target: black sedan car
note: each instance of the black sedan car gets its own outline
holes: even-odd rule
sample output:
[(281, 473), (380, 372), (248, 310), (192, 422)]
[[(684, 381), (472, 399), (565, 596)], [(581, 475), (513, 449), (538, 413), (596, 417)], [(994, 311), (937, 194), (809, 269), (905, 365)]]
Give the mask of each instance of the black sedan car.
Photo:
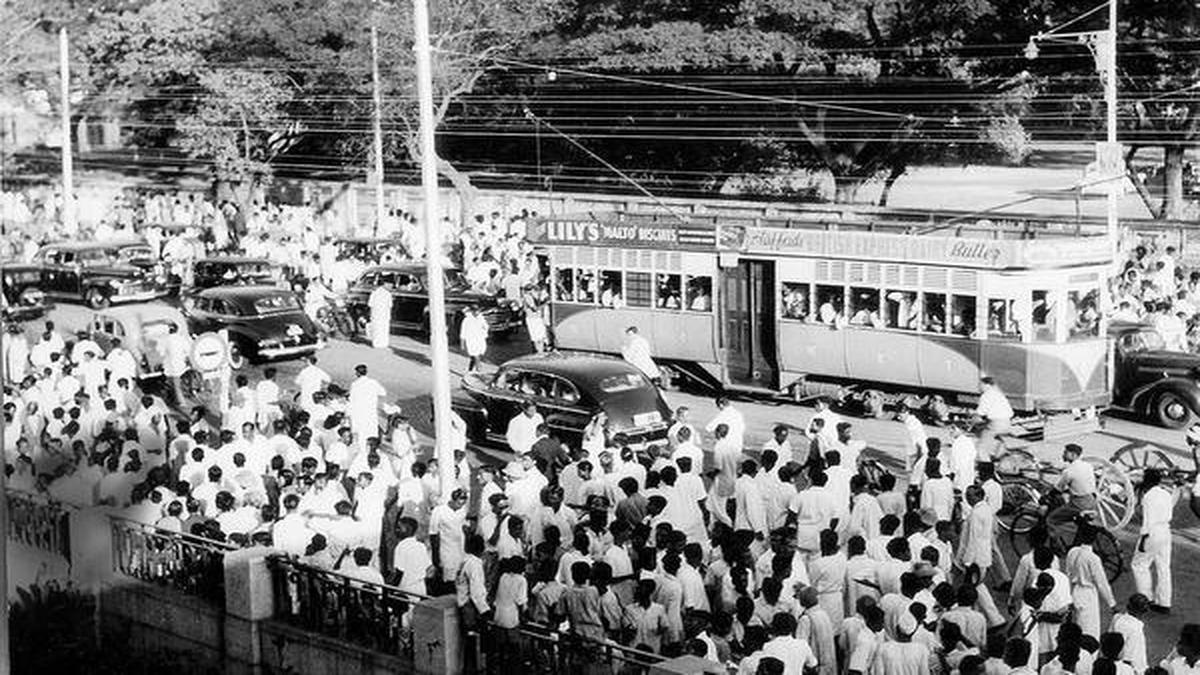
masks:
[(11, 291), (19, 294), (29, 287), (36, 287), (49, 299), (84, 303), (93, 308), (105, 307), (111, 304), (143, 302), (164, 296), (167, 292), (165, 273), (154, 258), (150, 247), (140, 240), (113, 242), (64, 242), (46, 245), (35, 254), (31, 263), (6, 265), (13, 273), (20, 273), (23, 287), (14, 286)]
[(45, 294), (39, 287), (41, 279), (39, 270), (25, 266), (11, 266), (0, 263), (0, 320), (11, 321), (27, 321), (44, 315), (53, 304), (46, 301)]
[(294, 292), (272, 286), (229, 286), (203, 290), (185, 300), (185, 310), (192, 333), (227, 330), (230, 341), (241, 356), (252, 361), (264, 361), (301, 357), (323, 349), (324, 344), (315, 325), (304, 312)]
[(191, 288), (195, 291), (221, 286), (238, 285), (274, 285), (287, 286), (283, 282), (282, 270), (267, 259), (242, 256), (214, 256), (196, 260), (193, 265), (193, 279)]
[(607, 414), (610, 434), (622, 433), (632, 445), (643, 445), (664, 440), (668, 429), (671, 410), (658, 389), (635, 367), (620, 359), (600, 355), (566, 352), (552, 352), (516, 358), (504, 363), (495, 374), (469, 374), (463, 377), (462, 388), (465, 396), (453, 401), (453, 407), (467, 424), (470, 437), (475, 442), (504, 442), (509, 422), (527, 400), (535, 403), (555, 437), (572, 445), (579, 445), (584, 428), (598, 412)]
[[(393, 332), (407, 330), (428, 333), (428, 306), (427, 277), (424, 265), (415, 263), (402, 263), (368, 268), (347, 292), (347, 307), (355, 320), (364, 325), (370, 316), (369, 297), (372, 291), (381, 286), (389, 288), (393, 296), (391, 324)], [(523, 324), (522, 316), (506, 304), (489, 295), (472, 290), (459, 269), (444, 268), (446, 317), (451, 341), (457, 340), (459, 323), (462, 317), (462, 310), (470, 306), (482, 309), (491, 333), (505, 333)]]

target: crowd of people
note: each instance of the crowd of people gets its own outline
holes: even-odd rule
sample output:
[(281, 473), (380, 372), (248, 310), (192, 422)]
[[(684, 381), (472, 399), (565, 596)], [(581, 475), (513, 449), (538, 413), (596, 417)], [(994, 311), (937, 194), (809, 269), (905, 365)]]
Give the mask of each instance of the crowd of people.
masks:
[[(998, 544), (997, 514), (1003, 499), (990, 452), (963, 426), (946, 448), (913, 411), (899, 412), (910, 441), (903, 476), (873, 473), (851, 423), (822, 402), (803, 431), (780, 424), (761, 448), (747, 447), (745, 417), (730, 400), (718, 399), (716, 417), (702, 422), (680, 407), (663, 443), (633, 448), (598, 419), (579, 441), (556, 438), (532, 403), (508, 424), (514, 460), (501, 468), (467, 462), (465, 424), (454, 417), (454, 466), (441, 466), (424, 451), (410, 420), (363, 364), (350, 382), (335, 382), (313, 356), (292, 382), (280, 382), (275, 369), (235, 377), (227, 405), (209, 409), (139, 388), (136, 359), (118, 340), (103, 348), (84, 333), (69, 336), (47, 321), (34, 342), (6, 338), (3, 416), (8, 485), (81, 508), (102, 506), (147, 527), (245, 546), (267, 546), (315, 568), (341, 573), (362, 584), (391, 584), (415, 596), (454, 594), (468, 641), (514, 666), (536, 657), (521, 626), (532, 623), (562, 632), (580, 669), (607, 672), (614, 664), (600, 657), (605, 644), (663, 656), (692, 654), (741, 673), (842, 675), (1189, 674), (1200, 668), (1200, 625), (1187, 624), (1171, 654), (1148, 654), (1145, 634), (1157, 615), (1171, 613), (1169, 514), (1160, 509), (1166, 490), (1148, 477), (1146, 517), (1134, 562), (1137, 594), (1115, 598), (1095, 549), (1096, 529), (1070, 518), (1095, 498), (1095, 481), (1075, 445), (1065, 448), (1062, 490), (1069, 507), (1049, 519), (1078, 529), (1068, 551), (1055, 549), (1050, 531), (1034, 531), (1032, 547), (1011, 572)], [(221, 232), (239, 217), (225, 206), (190, 197), (161, 195), (123, 206), (123, 214), (89, 233), (99, 239), (137, 228), (171, 264), (221, 249)], [(462, 265), (465, 282), (517, 302), (540, 271), (523, 238), (525, 217), (494, 214), (449, 232), (443, 254)], [(334, 288), (352, 276), (310, 207), (258, 206), (245, 220), (241, 251), (266, 257)], [(1115, 286), (1117, 313), (1186, 314), (1198, 278), (1185, 282), (1169, 248), (1160, 257), (1139, 252)], [(408, 252), (419, 254), (425, 247), (414, 219), (398, 212), (391, 215)], [(167, 376), (183, 372), (186, 349), (167, 340)], [(56, 203), (51, 199), (28, 211), (32, 223)], [(8, 244), (22, 255), (35, 234)], [(1003, 421), (1005, 413), (989, 407), (983, 417)]]

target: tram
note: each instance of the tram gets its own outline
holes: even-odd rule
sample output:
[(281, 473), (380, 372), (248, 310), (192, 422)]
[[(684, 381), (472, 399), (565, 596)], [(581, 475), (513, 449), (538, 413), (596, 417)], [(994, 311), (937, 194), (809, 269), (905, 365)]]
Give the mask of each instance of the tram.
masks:
[(811, 220), (624, 213), (559, 215), (532, 222), (528, 236), (550, 267), (552, 327), (558, 348), (619, 354), (626, 326), (636, 326), (653, 346), (655, 359), (674, 376), (691, 378), (715, 388), (790, 394), (798, 398), (851, 389), (905, 396), (939, 395), (966, 405), (977, 399), (982, 375), (992, 376), (1018, 411), (1060, 411), (1105, 406), (1110, 400), (1111, 357), (1099, 305), (1112, 256), (1106, 236), (1044, 221), (984, 222), (933, 227), (823, 216)]

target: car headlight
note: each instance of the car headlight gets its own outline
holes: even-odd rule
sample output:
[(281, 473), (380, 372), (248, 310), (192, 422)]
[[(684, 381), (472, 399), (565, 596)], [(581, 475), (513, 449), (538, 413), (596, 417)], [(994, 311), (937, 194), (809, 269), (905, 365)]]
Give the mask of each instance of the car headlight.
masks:
[(265, 348), (276, 347), (281, 344), (279, 340), (274, 338), (265, 338), (258, 341), (259, 346)]

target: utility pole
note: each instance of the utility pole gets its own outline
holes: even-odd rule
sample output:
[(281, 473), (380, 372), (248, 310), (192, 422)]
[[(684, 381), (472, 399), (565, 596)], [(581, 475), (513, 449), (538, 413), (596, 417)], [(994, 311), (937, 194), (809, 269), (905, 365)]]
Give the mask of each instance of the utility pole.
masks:
[(433, 381), (432, 393), (435, 430), (435, 454), (439, 462), (442, 499), (448, 499), (454, 487), (454, 460), (451, 442), (451, 418), (447, 331), (444, 294), (444, 281), (441, 258), (443, 237), (441, 232), (438, 203), (438, 181), (432, 84), (432, 71), (427, 0), (413, 0), (416, 62), (420, 127), (421, 174), (425, 212), (424, 220), (429, 311), (429, 332)]
[(62, 27), (59, 32), (60, 84), (61, 88), (62, 178), (62, 223), (68, 235), (72, 236), (77, 233), (77, 228), (73, 176), (71, 130), (68, 36), (66, 28)]
[[(9, 519), (7, 495), (7, 479), (5, 471), (0, 471), (0, 589), (5, 595), (0, 603), (0, 675), (8, 675), (11, 671), (9, 628), (9, 606), (7, 601), (8, 571), (7, 543), (9, 530)], [(0, 330), (0, 388), (6, 380), (5, 366), (7, 358), (4, 345), (5, 331)], [(0, 422), (0, 448), (5, 447), (5, 425)]]
[(1115, 159), (1121, 161), (1121, 179), (1108, 182), (1106, 217), (1107, 232), (1112, 250), (1114, 265), (1118, 265), (1117, 256), (1119, 249), (1120, 233), (1118, 213), (1118, 196), (1124, 184), (1124, 167), (1121, 149), (1117, 142), (1117, 41), (1118, 19), (1118, 0), (1108, 0), (1108, 30), (1102, 38), (1105, 42), (1103, 50), (1097, 44), (1097, 52), (1104, 54), (1104, 68), (1106, 111), (1106, 141), (1109, 153), (1117, 154)]
[(385, 213), (384, 196), (384, 173), (382, 123), (382, 99), (379, 69), (378, 34), (376, 25), (377, 21), (377, 12), (373, 11), (370, 34), (372, 57), (373, 95), (374, 175), (375, 201), (375, 223), (372, 231), (374, 236), (378, 236), (380, 227), (383, 221)]

